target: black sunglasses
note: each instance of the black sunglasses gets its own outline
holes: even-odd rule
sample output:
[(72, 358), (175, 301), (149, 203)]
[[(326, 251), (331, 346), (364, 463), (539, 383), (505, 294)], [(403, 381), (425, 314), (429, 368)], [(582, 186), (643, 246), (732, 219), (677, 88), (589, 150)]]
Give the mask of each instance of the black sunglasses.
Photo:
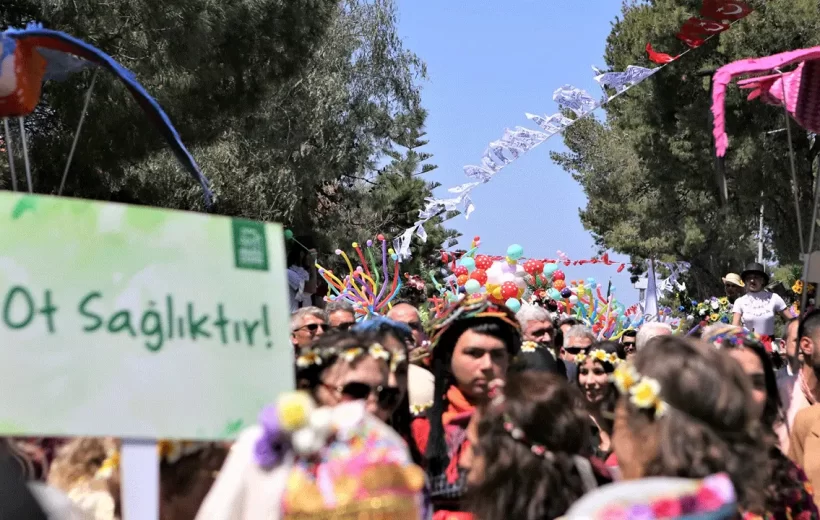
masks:
[(413, 321), (405, 324), (411, 329), (415, 331), (422, 331), (423, 327), (422, 323), (419, 321)]
[(335, 330), (344, 331), (350, 330), (349, 329), (355, 325), (355, 322), (344, 322), (334, 327), (331, 327)]
[(294, 330), (294, 332), (296, 332), (302, 330), (307, 329), (309, 332), (314, 333), (321, 327), (322, 331), (326, 330), (326, 326), (325, 324), (317, 323), (313, 323), (311, 324), (305, 325)]
[(382, 408), (389, 409), (394, 407), (398, 402), (400, 391), (398, 387), (387, 387), (380, 385), (374, 386), (361, 382), (349, 382), (337, 389), (342, 395), (353, 400), (366, 400), (372, 395), (376, 395), (378, 404)]
[(578, 347), (563, 347), (563, 350), (567, 353), (572, 355), (576, 355), (586, 350), (586, 348)]
[(554, 331), (554, 329), (550, 328), (543, 328), (545, 329), (540, 329), (532, 332), (530, 336), (536, 337), (540, 337), (549, 334), (551, 335)]

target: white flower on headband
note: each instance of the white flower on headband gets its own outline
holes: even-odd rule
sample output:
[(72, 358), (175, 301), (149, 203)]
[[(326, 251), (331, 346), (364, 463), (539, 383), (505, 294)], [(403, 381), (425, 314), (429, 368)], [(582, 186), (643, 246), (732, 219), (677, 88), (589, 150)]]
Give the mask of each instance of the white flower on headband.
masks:
[(534, 342), (530, 341), (526, 341), (522, 343), (520, 350), (521, 352), (525, 352), (527, 353), (531, 352), (535, 352), (538, 347), (538, 344)]
[(356, 347), (347, 349), (343, 352), (341, 357), (348, 363), (352, 363), (365, 352), (361, 347)]
[(296, 363), (297, 367), (302, 368), (306, 368), (315, 365), (322, 365), (322, 359), (318, 351), (314, 349), (306, 350), (306, 351), (297, 357)]
[(395, 373), (399, 365), (404, 362), (407, 358), (403, 352), (397, 352), (392, 355), (390, 367), (391, 372)]
[(380, 343), (375, 343), (369, 347), (368, 351), (371, 356), (376, 359), (382, 359), (386, 361), (390, 360), (390, 354)]

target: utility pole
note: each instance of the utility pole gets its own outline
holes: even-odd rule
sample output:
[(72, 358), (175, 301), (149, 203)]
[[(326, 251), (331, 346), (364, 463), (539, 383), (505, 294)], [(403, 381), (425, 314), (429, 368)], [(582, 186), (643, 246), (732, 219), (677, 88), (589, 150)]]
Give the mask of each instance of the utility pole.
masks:
[(763, 263), (763, 241), (764, 223), (763, 219), (764, 213), (764, 204), (762, 201), (763, 197), (763, 193), (761, 193), (761, 200), (760, 211), (759, 224), (758, 247), (758, 253), (757, 262), (761, 264)]

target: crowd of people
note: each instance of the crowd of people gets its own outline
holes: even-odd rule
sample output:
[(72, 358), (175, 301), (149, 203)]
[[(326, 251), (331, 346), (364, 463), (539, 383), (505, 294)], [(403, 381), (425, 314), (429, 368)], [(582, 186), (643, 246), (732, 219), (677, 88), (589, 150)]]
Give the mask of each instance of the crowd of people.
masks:
[[(766, 345), (780, 304), (764, 293), (767, 278), (762, 266), (723, 279), (747, 292), (734, 295), (735, 324), (719, 323), (698, 331), (700, 337), (675, 335), (665, 323), (651, 322), (603, 342), (578, 318), (557, 315), (538, 305), (526, 304), (516, 313), (480, 295), (465, 295), (424, 327), (420, 310), (410, 302), (395, 302), (385, 315), (358, 321), (354, 307), (342, 300), (328, 302), (324, 308), (296, 304), (289, 324), (296, 387), (260, 413), (259, 424), (245, 430), (234, 443), (160, 442), (161, 520), (311, 519), (316, 518), (474, 520), (701, 518), (803, 520), (820, 518), (811, 484), (820, 482), (820, 310), (798, 319), (785, 315), (784, 361)], [(116, 439), (77, 438), (66, 441), (51, 439), (5, 439), (0, 452), (51, 518), (110, 520), (121, 518), (119, 443)], [(299, 300), (308, 301), (303, 284), (312, 282), (309, 274), (297, 282)], [(756, 300), (768, 302), (764, 315)]]

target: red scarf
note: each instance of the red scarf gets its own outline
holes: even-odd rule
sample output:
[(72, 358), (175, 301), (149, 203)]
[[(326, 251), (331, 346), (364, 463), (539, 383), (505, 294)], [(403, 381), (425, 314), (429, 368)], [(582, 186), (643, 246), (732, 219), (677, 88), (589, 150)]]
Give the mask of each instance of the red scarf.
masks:
[(468, 421), (475, 409), (475, 406), (468, 402), (459, 389), (454, 385), (447, 390), (446, 396), (448, 403), (447, 409), (442, 415), (442, 424), (447, 425), (453, 422)]

